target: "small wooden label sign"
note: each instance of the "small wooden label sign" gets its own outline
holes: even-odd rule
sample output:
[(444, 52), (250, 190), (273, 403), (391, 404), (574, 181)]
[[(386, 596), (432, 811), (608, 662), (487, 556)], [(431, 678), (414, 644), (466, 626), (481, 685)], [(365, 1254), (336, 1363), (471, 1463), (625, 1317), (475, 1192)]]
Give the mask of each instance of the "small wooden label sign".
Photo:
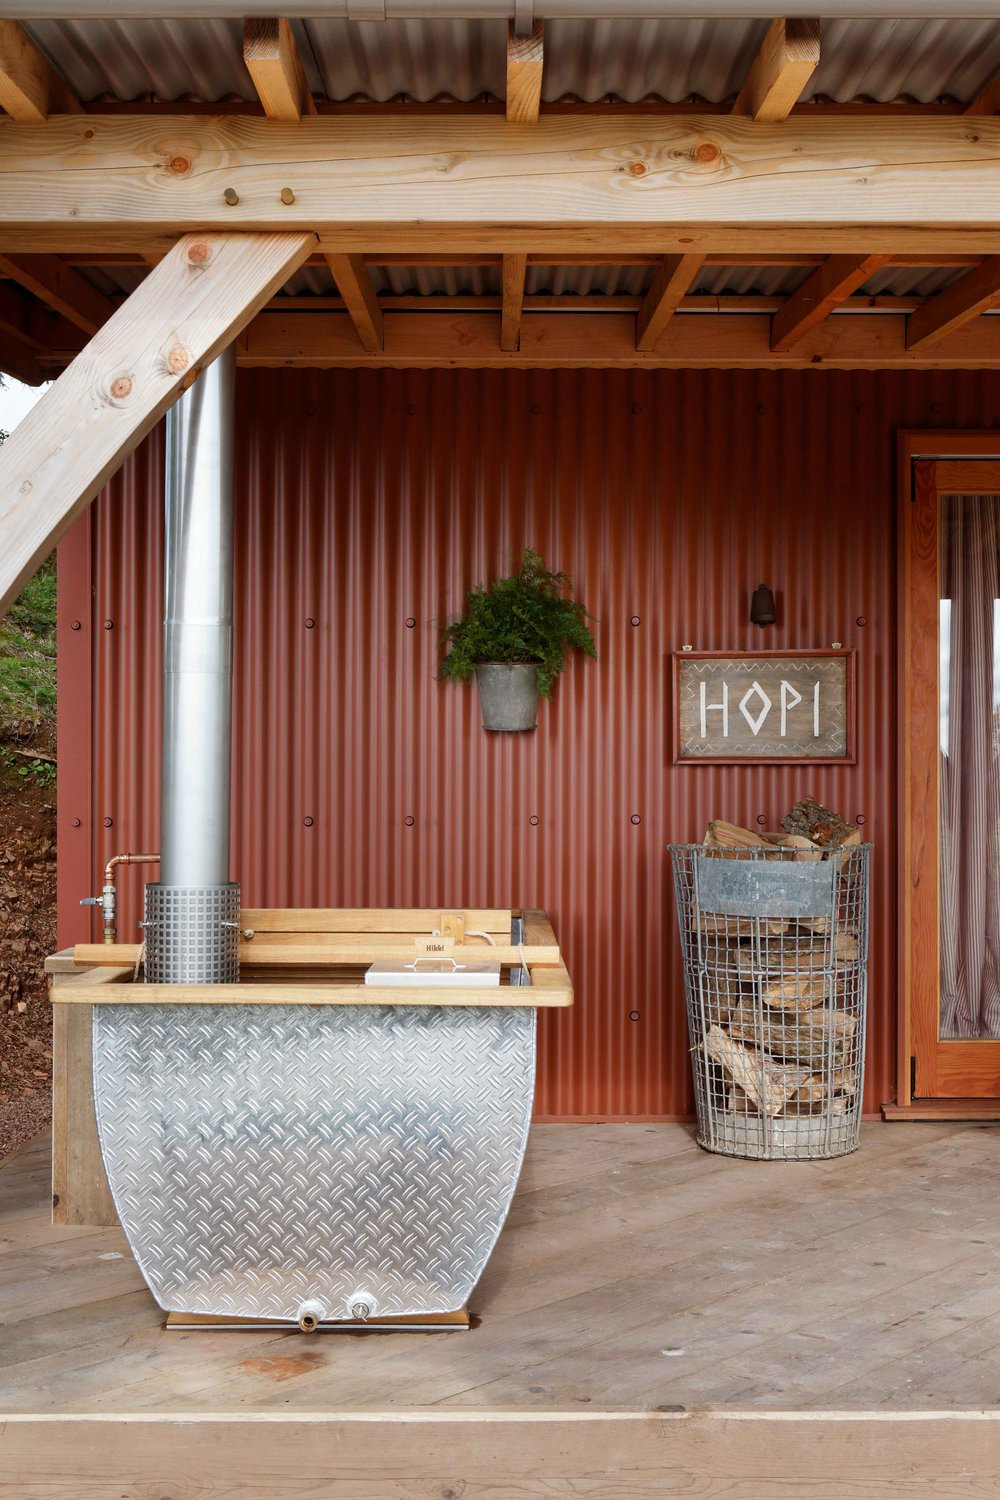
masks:
[(418, 958), (427, 959), (439, 958), (437, 959), (452, 958), (455, 944), (453, 937), (437, 933), (432, 935), (419, 935), (414, 938), (415, 947)]
[(673, 653), (674, 762), (733, 763), (855, 763), (855, 653), (846, 649), (806, 652), (706, 653), (680, 652)]

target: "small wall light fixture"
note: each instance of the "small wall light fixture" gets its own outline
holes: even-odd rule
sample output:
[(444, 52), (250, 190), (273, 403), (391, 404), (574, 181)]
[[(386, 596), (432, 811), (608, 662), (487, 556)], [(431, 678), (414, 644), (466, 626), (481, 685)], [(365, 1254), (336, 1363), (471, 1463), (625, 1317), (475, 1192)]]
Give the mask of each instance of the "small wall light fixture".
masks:
[(761, 627), (774, 624), (776, 617), (776, 610), (774, 596), (772, 590), (762, 583), (754, 592), (752, 597), (750, 615), (751, 622)]

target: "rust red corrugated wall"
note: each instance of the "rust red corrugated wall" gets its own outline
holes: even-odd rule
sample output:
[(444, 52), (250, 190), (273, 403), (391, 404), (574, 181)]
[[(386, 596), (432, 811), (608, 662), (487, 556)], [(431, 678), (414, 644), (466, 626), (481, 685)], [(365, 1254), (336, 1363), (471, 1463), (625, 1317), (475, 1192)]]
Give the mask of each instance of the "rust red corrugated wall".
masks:
[[(550, 911), (576, 985), (576, 1009), (542, 1016), (538, 1106), (542, 1116), (660, 1116), (690, 1111), (688, 1052), (666, 843), (701, 837), (710, 816), (773, 827), (789, 804), (808, 791), (859, 820), (876, 843), (868, 1109), (892, 1096), (894, 1076), (896, 803), (895, 429), (1000, 426), (1000, 376), (975, 373), (564, 372), (257, 372), (240, 373), (233, 869), (249, 906), (542, 905)], [(59, 942), (86, 937), (92, 918), (76, 902), (97, 889), (100, 864), (113, 852), (157, 844), (162, 433), (145, 443), (60, 548)], [(669, 654), (677, 647), (740, 649), (854, 645), (859, 652), (859, 759), (856, 768), (673, 767), (670, 756)], [(479, 728), (476, 691), (436, 682), (439, 623), (460, 609), (468, 584), (506, 569), (526, 543), (569, 572), (594, 615), (600, 662), (575, 661), (531, 736), (490, 737)], [(749, 593), (762, 580), (777, 591), (780, 623), (764, 636), (748, 623)], [(124, 875), (122, 936), (136, 935), (141, 872)]]

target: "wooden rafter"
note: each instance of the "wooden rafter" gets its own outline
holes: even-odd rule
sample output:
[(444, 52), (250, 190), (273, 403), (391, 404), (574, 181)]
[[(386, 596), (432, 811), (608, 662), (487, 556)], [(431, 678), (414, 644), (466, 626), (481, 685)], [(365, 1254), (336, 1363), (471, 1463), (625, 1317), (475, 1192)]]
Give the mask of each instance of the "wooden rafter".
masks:
[(658, 268), (638, 313), (636, 329), (636, 349), (648, 350), (654, 347), (691, 285), (703, 262), (701, 255), (677, 255), (665, 257)]
[(909, 318), (907, 329), (907, 348), (913, 351), (929, 348), (1000, 301), (1000, 256), (991, 256), (963, 275), (949, 287), (926, 301), (924, 305)]
[[(219, 230), (314, 229), (329, 253), (384, 251), (452, 256), (478, 252), (544, 255), (600, 251), (709, 254), (856, 253), (860, 243), (872, 253), (997, 253), (1000, 248), (1000, 120), (982, 119), (972, 132), (950, 120), (788, 121), (754, 126), (726, 117), (708, 120), (557, 118), (544, 113), (532, 130), (513, 130), (503, 119), (317, 117), (288, 132), (261, 118), (178, 117), (173, 121), (87, 115), (87, 140), (78, 120), (53, 119), (43, 130), (0, 120), (0, 248), (4, 253), (120, 249), (157, 252), (191, 225)], [(210, 169), (175, 172), (170, 166), (175, 150), (181, 160), (210, 162)], [(284, 187), (294, 190), (294, 202), (282, 201)]]
[(100, 292), (77, 271), (56, 256), (0, 256), (0, 275), (13, 281), (86, 333), (93, 334), (106, 322), (115, 309), (115, 302)]
[(503, 255), (502, 276), (501, 349), (505, 351), (517, 350), (520, 338), (527, 260), (527, 256), (523, 254)]
[(316, 114), (316, 106), (307, 83), (300, 55), (289, 20), (282, 18), (249, 18), (244, 21), (243, 58), (267, 117), (278, 121), (299, 121), (304, 113)]
[(6, 612), (26, 581), (76, 517), (187, 384), (236, 335), (314, 248), (313, 235), (296, 232), (270, 235), (186, 236), (91, 340), (81, 358), (74, 361), (13, 432), (0, 451), (0, 525), (5, 544), (0, 555), (0, 615)]
[(16, 21), (3, 18), (0, 22), (0, 106), (14, 119), (27, 124), (39, 124), (51, 115), (79, 113), (83, 106), (66, 83)]
[(363, 347), (371, 352), (379, 351), (383, 345), (383, 325), (382, 312), (369, 273), (362, 256), (355, 254), (327, 255), (327, 262), (348, 313)]
[(733, 106), (733, 113), (762, 121), (781, 121), (788, 117), (819, 64), (820, 58), (820, 21), (813, 19), (779, 19), (772, 21), (744, 84)]
[(840, 255), (831, 257), (811, 274), (800, 289), (787, 299), (780, 311), (773, 317), (771, 344), (774, 353), (786, 353), (802, 341), (815, 327), (821, 323), (862, 284), (886, 263), (888, 257), (883, 255), (852, 256)]
[(506, 117), (508, 121), (531, 124), (539, 120), (544, 56), (544, 23), (538, 20), (530, 33), (519, 35), (515, 30), (514, 22), (509, 20), (507, 39), (506, 94)]
[(987, 115), (995, 115), (1000, 113), (1000, 73), (994, 75), (975, 98), (966, 106), (965, 114), (974, 116)]

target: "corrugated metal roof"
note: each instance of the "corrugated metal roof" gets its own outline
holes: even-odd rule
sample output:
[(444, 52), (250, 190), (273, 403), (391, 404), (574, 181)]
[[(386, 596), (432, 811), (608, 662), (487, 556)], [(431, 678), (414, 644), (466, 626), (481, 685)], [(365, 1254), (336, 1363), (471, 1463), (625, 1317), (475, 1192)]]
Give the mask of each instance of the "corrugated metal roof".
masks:
[[(548, 103), (571, 96), (592, 103), (611, 96), (633, 103), (644, 99), (724, 101), (736, 94), (768, 23), (760, 19), (558, 19), (547, 22), (543, 95)], [(427, 101), (444, 95), (466, 102), (503, 96), (505, 87), (505, 26), (502, 20), (402, 20), (359, 22), (328, 16), (294, 22), (308, 80), (317, 96), (340, 102), (354, 98), (385, 102), (399, 97)], [(242, 29), (236, 19), (40, 19), (35, 18), (24, 25), (81, 97), (130, 100), (149, 95), (165, 101), (256, 99), (242, 60)], [(824, 24), (821, 63), (805, 93), (839, 102), (861, 99), (887, 103), (903, 97), (926, 103), (948, 96), (967, 103), (1000, 68), (1000, 19), (950, 20), (831, 19)]]
[(860, 290), (865, 294), (872, 295), (878, 294), (894, 296), (931, 296), (942, 290), (963, 274), (967, 267), (911, 268), (887, 267), (870, 278)]
[[(500, 263), (490, 266), (370, 266), (368, 270), (378, 295), (449, 296), (493, 296), (501, 294)], [(653, 281), (653, 265), (535, 266), (528, 268), (525, 284), (526, 295), (642, 295)], [(771, 297), (791, 295), (809, 277), (810, 267), (705, 266), (690, 287), (693, 295), (730, 296), (758, 295)], [(965, 267), (947, 266), (935, 268), (887, 267), (870, 278), (859, 291), (865, 295), (932, 296), (964, 273)], [(143, 267), (80, 267), (81, 273), (106, 295), (131, 294), (149, 272)], [(298, 271), (283, 288), (282, 294), (296, 297), (337, 295), (333, 277), (325, 266), (307, 266)]]

